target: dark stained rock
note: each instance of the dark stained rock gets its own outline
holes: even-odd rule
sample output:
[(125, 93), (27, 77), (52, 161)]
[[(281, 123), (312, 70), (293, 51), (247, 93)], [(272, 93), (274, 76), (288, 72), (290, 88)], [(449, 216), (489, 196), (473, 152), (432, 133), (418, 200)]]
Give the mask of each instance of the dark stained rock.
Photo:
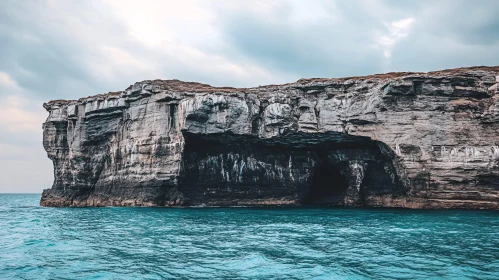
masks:
[(499, 209), (499, 99), (498, 95), (499, 67), (472, 67), (425, 73), (394, 73), (338, 79), (303, 79), (294, 83), (253, 88), (218, 88), (203, 84), (173, 80), (155, 80), (136, 83), (125, 90), (71, 101), (57, 100), (43, 104), (50, 115), (44, 125), (44, 146), (54, 165), (55, 180), (52, 188), (44, 191), (41, 200), (42, 206), (107, 206), (270, 205), (325, 205), (386, 207)]

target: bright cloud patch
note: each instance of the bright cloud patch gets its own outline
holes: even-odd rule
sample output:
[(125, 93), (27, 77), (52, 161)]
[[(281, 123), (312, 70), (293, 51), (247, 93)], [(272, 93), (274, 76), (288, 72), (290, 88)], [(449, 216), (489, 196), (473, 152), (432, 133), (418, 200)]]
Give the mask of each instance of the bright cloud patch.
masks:
[(395, 21), (385, 25), (388, 31), (387, 34), (379, 34), (379, 38), (377, 38), (377, 43), (382, 47), (383, 51), (383, 55), (388, 58), (391, 56), (391, 50), (394, 45), (403, 38), (409, 35), (410, 28), (414, 21), (414, 18), (406, 18), (406, 19)]

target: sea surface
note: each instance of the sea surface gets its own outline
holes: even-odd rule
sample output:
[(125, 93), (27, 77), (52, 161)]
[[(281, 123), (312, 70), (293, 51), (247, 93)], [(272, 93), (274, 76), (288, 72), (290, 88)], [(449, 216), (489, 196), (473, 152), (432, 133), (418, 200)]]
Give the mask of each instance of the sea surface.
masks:
[(451, 210), (441, 211), (365, 209), (291, 208), (85, 208), (46, 208), (38, 206), (40, 194), (0, 194), (0, 279), (499, 279), (499, 212), (485, 211), (463, 211)]

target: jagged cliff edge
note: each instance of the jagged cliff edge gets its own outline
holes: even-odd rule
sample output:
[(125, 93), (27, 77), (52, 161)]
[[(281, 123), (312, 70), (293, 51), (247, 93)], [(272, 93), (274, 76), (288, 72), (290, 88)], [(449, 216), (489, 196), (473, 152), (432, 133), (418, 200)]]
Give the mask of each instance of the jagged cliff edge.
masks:
[(499, 209), (499, 97), (498, 93), (499, 67), (471, 67), (425, 73), (394, 73), (339, 79), (303, 79), (294, 83), (250, 88), (218, 88), (203, 84), (169, 80), (155, 80), (136, 83), (124, 91), (98, 95), (71, 101), (55, 100), (43, 105), (50, 114), (43, 127), (43, 145), (54, 165), (54, 183), (51, 189), (44, 190), (40, 204), (44, 206), (101, 206), (264, 205), (300, 205), (307, 204), (420, 208), (454, 208)]

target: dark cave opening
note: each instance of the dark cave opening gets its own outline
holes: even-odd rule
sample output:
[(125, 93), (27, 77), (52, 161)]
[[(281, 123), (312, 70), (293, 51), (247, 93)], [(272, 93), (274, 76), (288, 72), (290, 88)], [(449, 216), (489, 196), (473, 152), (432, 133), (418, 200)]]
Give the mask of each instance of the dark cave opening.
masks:
[(293, 134), (278, 138), (262, 139), (253, 136), (229, 134), (213, 134), (207, 135), (188, 133), (183, 131), (185, 142), (179, 182), (179, 190), (184, 195), (183, 205), (211, 204), (216, 205), (279, 205), (287, 203), (294, 203), (304, 205), (331, 205), (341, 206), (362, 204), (365, 196), (403, 193), (405, 190), (398, 179), (398, 175), (392, 162), (395, 153), (387, 146), (368, 138), (334, 133), (323, 134), (320, 138), (311, 134)]
[(320, 163), (315, 169), (309, 192), (303, 201), (303, 204), (324, 204), (337, 202), (343, 198), (348, 187), (348, 183), (346, 178), (334, 164), (327, 162)]

